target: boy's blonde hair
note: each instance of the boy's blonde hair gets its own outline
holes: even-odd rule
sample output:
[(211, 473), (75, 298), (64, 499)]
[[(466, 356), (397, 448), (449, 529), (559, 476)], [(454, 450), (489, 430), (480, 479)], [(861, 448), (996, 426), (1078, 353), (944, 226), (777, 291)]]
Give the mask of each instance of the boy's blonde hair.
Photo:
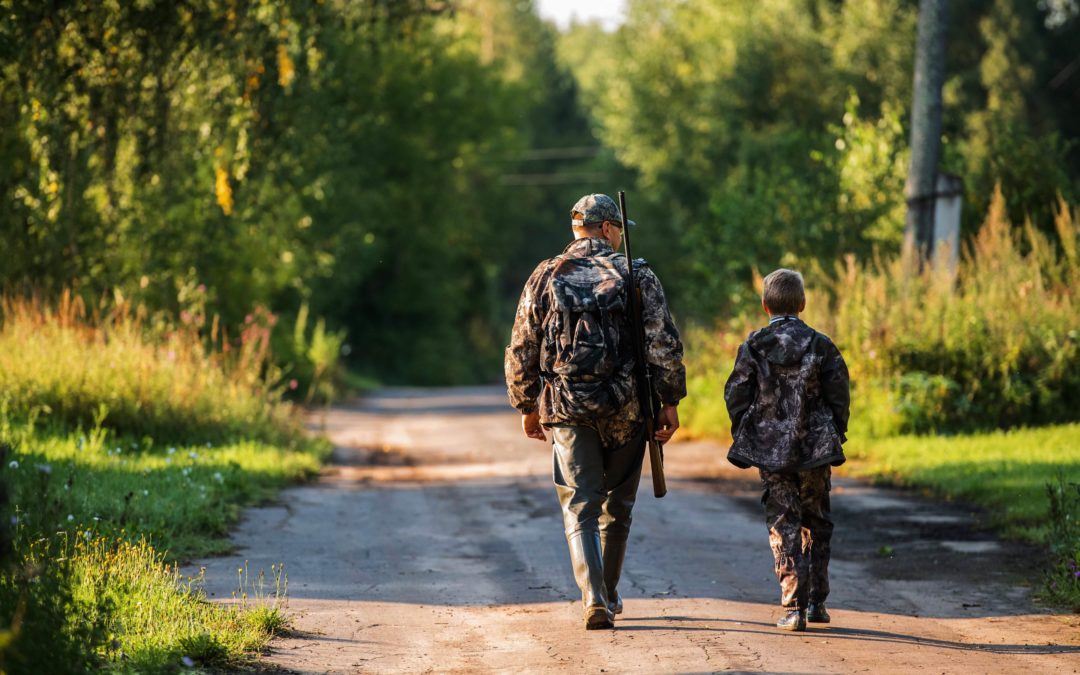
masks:
[(804, 282), (801, 274), (793, 270), (782, 268), (769, 273), (763, 280), (763, 290), (762, 299), (771, 314), (797, 314), (804, 308), (805, 300)]

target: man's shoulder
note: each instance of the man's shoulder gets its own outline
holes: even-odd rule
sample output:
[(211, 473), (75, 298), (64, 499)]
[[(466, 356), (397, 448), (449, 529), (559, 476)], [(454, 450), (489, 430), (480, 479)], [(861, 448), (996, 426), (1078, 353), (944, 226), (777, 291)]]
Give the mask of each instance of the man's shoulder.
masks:
[(531, 283), (541, 279), (552, 270), (563, 257), (562, 255), (557, 255), (540, 261), (536, 266), (530, 275), (529, 280)]

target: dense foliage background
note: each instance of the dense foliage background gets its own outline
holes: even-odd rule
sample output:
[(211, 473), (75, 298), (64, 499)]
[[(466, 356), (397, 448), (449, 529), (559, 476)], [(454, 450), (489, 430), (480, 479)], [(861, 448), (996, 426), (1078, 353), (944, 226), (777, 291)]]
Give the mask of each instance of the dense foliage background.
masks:
[[(833, 261), (843, 254), (895, 253), (901, 235), (916, 4), (913, 0), (647, 0), (629, 2), (627, 23), (610, 33), (591, 23), (560, 32), (539, 18), (532, 2), (503, 0), (365, 0), (205, 0), (113, 2), (3, 0), (0, 4), (0, 145), (7, 160), (0, 170), (1, 285), (10, 293), (34, 292), (52, 298), (68, 287), (90, 300), (115, 294), (198, 324), (218, 315), (227, 334), (236, 336), (255, 305), (283, 316), (275, 337), (276, 359), (306, 380), (339, 347), (355, 370), (390, 381), (445, 383), (495, 379), (516, 293), (537, 259), (557, 251), (567, 237), (566, 211), (580, 193), (629, 189), (633, 214), (644, 224), (640, 248), (662, 273), (678, 315), (707, 322), (731, 314), (749, 295), (751, 269)], [(1075, 60), (1080, 18), (1072, 0), (957, 0), (952, 12), (946, 98), (946, 168), (964, 177), (967, 229), (981, 221), (995, 184), (1001, 183), (1012, 222), (1050, 229), (1057, 194), (1075, 203), (1080, 177), (1080, 71)], [(324, 318), (321, 354), (292, 336), (297, 314), (313, 327)]]

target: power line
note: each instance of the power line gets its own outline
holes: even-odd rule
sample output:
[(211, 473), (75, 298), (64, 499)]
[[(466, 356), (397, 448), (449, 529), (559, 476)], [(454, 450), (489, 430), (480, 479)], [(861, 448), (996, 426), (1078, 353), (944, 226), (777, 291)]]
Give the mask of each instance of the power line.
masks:
[(539, 148), (526, 151), (517, 161), (535, 161), (557, 159), (576, 159), (594, 157), (598, 155), (602, 148), (598, 146), (571, 146), (573, 147), (551, 148)]
[(499, 177), (499, 184), (507, 186), (552, 185), (566, 185), (586, 183), (594, 183), (598, 181), (607, 180), (610, 176), (604, 173), (591, 173), (589, 174), (504, 174)]

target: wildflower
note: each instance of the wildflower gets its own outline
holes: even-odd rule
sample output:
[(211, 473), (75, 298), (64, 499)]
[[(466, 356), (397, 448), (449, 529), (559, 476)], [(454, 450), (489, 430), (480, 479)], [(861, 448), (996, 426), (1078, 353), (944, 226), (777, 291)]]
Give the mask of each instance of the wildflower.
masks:
[(90, 530), (86, 530), (83, 534), (85, 540), (89, 541), (91, 539), (92, 535), (91, 531)]
[(211, 442), (207, 442), (205, 445), (206, 448), (211, 448), (213, 447)]
[(67, 519), (69, 522), (74, 521), (74, 516), (71, 514), (70, 513), (67, 517)]
[(169, 447), (167, 451), (168, 454), (171, 455), (175, 454), (176, 450), (176, 447)]
[(215, 472), (213, 475), (214, 480), (220, 483), (223, 483), (223, 475), (219, 472)]
[(289, 380), (289, 389), (291, 390), (295, 390), (299, 387), (298, 379), (294, 378)]
[(18, 461), (14, 460), (13, 460), (9, 462), (9, 468), (14, 469), (18, 469), (19, 465)]
[(188, 454), (189, 458), (193, 460), (198, 459), (199, 455), (196, 451), (190, 451)]
[(1080, 578), (1080, 571), (1077, 571), (1073, 573), (1075, 578)]
[(10, 517), (10, 523), (13, 527), (19, 523), (19, 517), (14, 515)]
[(51, 466), (48, 464), (37, 464), (36, 467), (39, 472), (46, 475), (51, 474)]
[(166, 458), (165, 462), (167, 465), (171, 465), (172, 463), (172, 459), (173, 458), (170, 457)]
[(181, 662), (184, 666), (189, 668), (194, 667), (195, 663), (190, 657), (185, 655), (181, 657)]
[(149, 494), (149, 491), (146, 489), (143, 490), (143, 495), (146, 496), (150, 495)]

